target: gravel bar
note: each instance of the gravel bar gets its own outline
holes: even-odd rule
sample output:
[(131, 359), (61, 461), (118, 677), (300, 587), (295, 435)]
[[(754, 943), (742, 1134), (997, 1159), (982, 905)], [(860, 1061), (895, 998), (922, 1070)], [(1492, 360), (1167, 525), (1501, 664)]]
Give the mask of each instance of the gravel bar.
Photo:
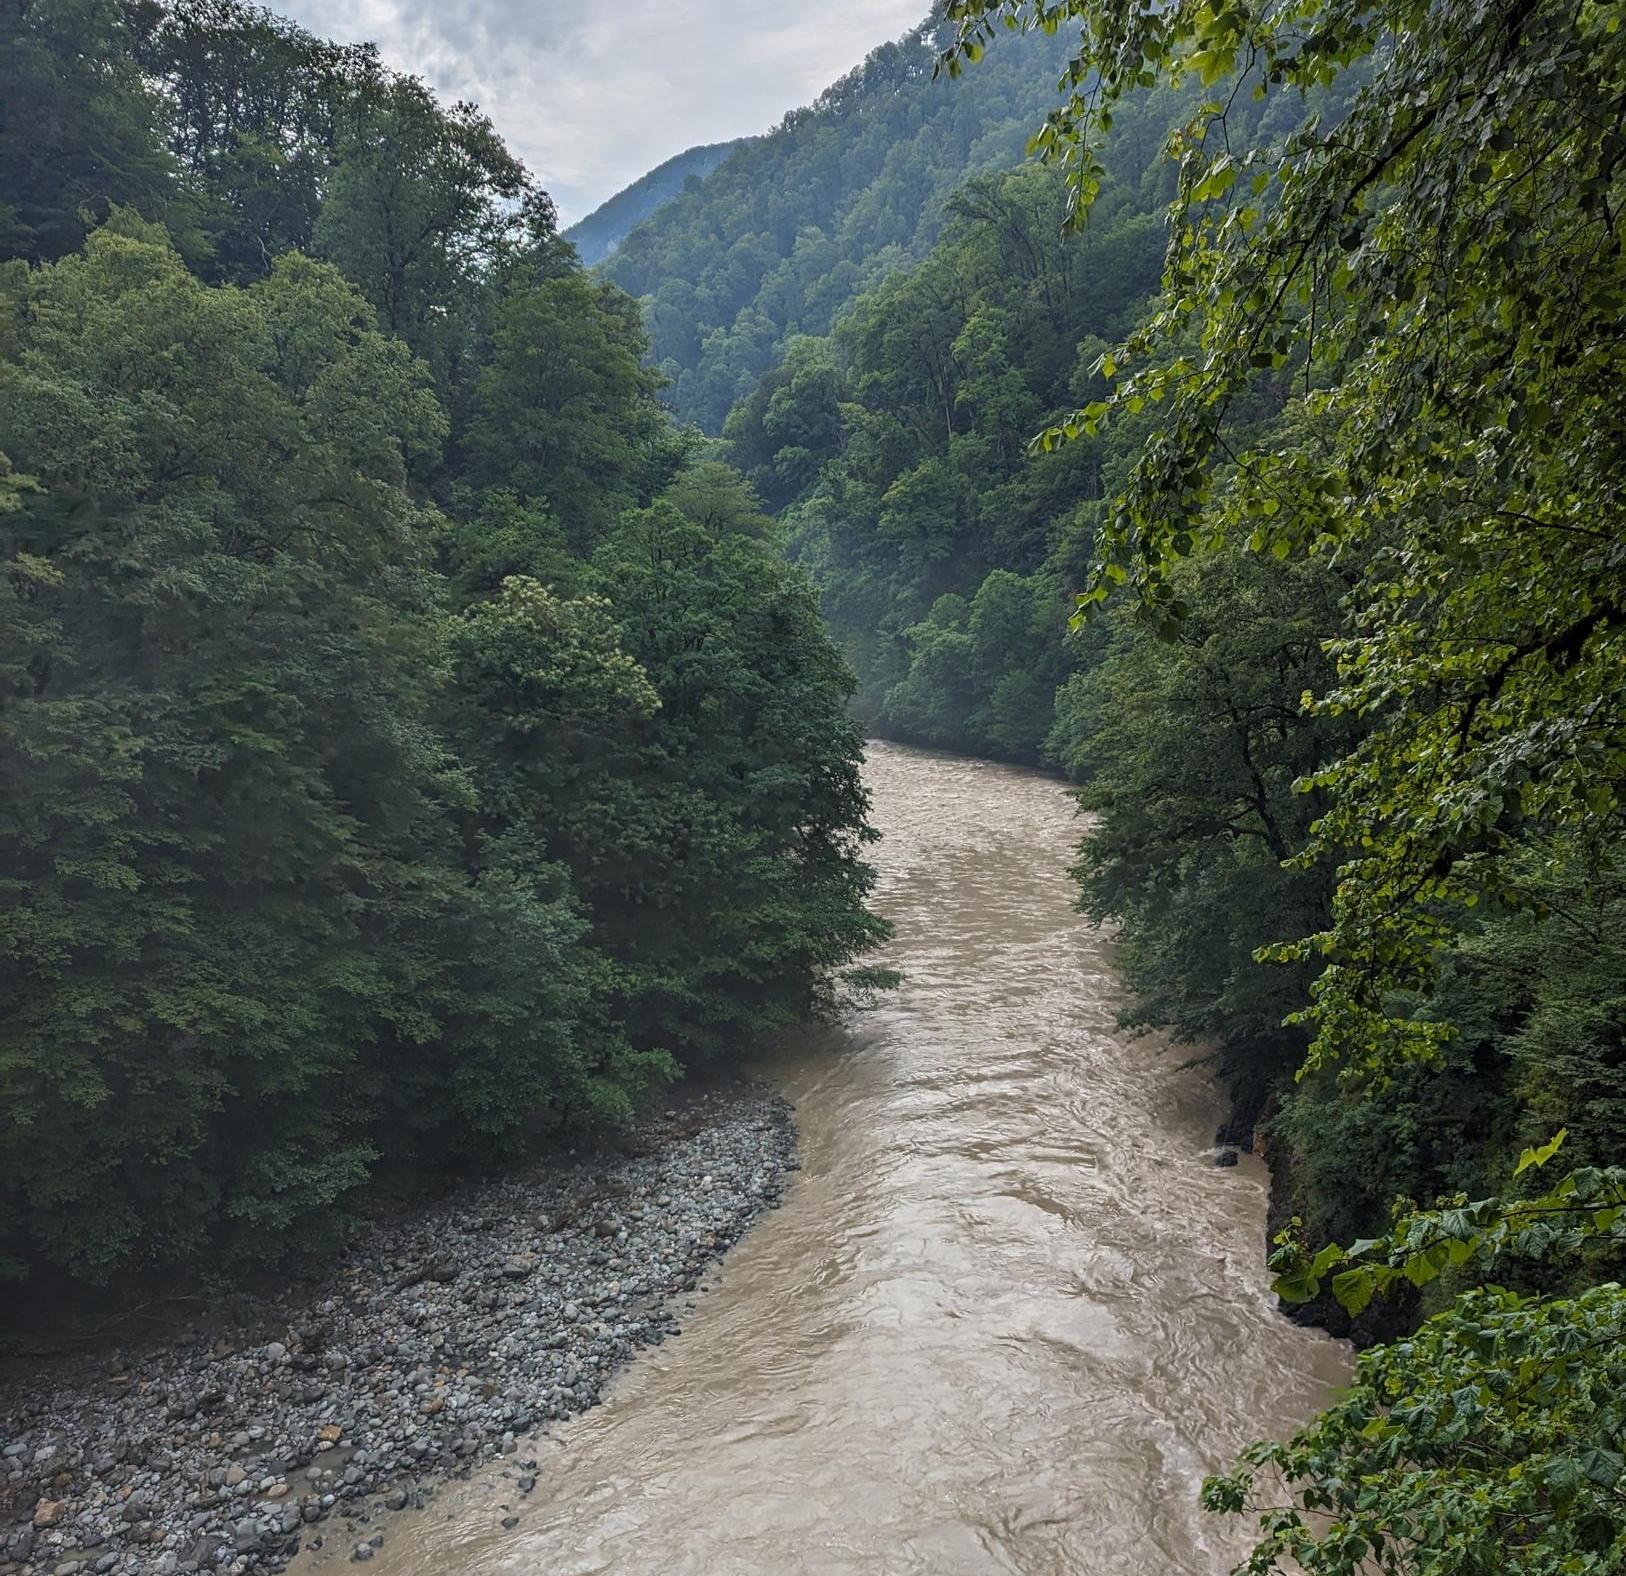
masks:
[[(596, 1405), (609, 1378), (639, 1351), (674, 1332), (683, 1298), (761, 1213), (776, 1206), (796, 1162), (795, 1124), (785, 1101), (749, 1086), (706, 1093), (631, 1130), (630, 1154), (597, 1155), (484, 1184), (366, 1235), (322, 1290), (276, 1304), (258, 1336), (280, 1327), (280, 1338), (249, 1346), (217, 1334), (189, 1336), (153, 1350), (54, 1364), (0, 1390), (0, 1574), (18, 1576), (168, 1576), (189, 1572), (277, 1573), (305, 1541), (333, 1548), (351, 1522), (420, 1502), (437, 1483), (514, 1449), (527, 1433)], [(364, 1542), (339, 1550), (363, 1563), (373, 1552)]]

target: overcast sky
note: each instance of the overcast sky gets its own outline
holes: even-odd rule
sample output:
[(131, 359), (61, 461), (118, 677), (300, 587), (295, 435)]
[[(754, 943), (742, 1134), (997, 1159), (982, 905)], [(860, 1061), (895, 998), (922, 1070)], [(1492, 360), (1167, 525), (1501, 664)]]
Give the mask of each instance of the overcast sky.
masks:
[(654, 166), (688, 147), (766, 130), (788, 110), (806, 103), (880, 42), (900, 36), (928, 13), (927, 0), (501, 0), (271, 0), (312, 31), (343, 42), (376, 41), (388, 65), (423, 76), (443, 97), (478, 101), (514, 150), (552, 194), (568, 224)]

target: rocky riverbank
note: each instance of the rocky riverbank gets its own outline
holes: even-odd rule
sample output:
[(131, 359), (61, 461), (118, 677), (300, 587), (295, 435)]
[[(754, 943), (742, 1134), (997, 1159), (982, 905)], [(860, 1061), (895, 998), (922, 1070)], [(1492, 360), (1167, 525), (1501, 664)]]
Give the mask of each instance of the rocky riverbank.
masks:
[(417, 1501), (438, 1482), (516, 1447), (528, 1432), (595, 1405), (608, 1378), (634, 1355), (674, 1331), (681, 1300), (762, 1211), (774, 1207), (796, 1162), (794, 1125), (785, 1102), (748, 1089), (712, 1093), (636, 1128), (628, 1154), (600, 1156), (491, 1183), (369, 1235), (325, 1289), (275, 1309), (276, 1338), (247, 1344), (215, 1334), (193, 1336), (159, 1349), (49, 1369), (0, 1391), (0, 1574), (12, 1576), (162, 1576), (215, 1570), (269, 1576), (315, 1539), (353, 1559), (371, 1558), (371, 1542), (354, 1542), (354, 1528), (380, 1511)]

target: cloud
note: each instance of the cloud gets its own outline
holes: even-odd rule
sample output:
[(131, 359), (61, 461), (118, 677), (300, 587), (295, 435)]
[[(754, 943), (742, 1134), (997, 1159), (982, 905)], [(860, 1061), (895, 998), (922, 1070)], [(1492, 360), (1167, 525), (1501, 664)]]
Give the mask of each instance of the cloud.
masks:
[(830, 0), (800, 8), (775, 0), (624, 0), (614, 5), (567, 5), (561, 0), (282, 0), (274, 4), (314, 32), (345, 42), (375, 40), (388, 64), (423, 77), (442, 97), (476, 101), (557, 201), (567, 222), (580, 216), (654, 166), (688, 147), (766, 130), (787, 111), (810, 101), (874, 46), (902, 34), (925, 16), (928, 0)]

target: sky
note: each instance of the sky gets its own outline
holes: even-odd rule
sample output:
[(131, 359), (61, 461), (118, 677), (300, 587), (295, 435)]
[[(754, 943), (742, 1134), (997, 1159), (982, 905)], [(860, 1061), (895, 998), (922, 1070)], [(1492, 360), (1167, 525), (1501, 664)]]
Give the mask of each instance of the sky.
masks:
[(444, 98), (476, 101), (554, 199), (568, 225), (661, 162), (689, 147), (767, 130), (787, 111), (807, 103), (879, 43), (900, 36), (928, 14), (928, 0), (497, 0), (275, 0), (272, 5), (319, 35), (343, 42), (376, 41), (387, 64), (422, 77)]

